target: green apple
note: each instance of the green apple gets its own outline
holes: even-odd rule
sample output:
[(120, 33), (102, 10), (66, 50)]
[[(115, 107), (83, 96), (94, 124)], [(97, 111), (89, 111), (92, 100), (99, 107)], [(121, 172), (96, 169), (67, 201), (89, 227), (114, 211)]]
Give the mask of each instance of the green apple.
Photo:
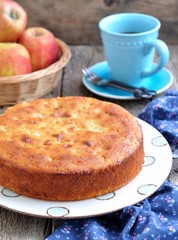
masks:
[(48, 30), (44, 28), (40, 27), (31, 27), (33, 28), (28, 28), (23, 32), (18, 41), (21, 44), (25, 46), (29, 53), (31, 58), (32, 67), (32, 71), (35, 71), (43, 69), (49, 66), (53, 63), (58, 60), (59, 56), (59, 51), (57, 43), (55, 38), (53, 34)]
[(31, 73), (32, 71), (31, 60), (28, 52), (25, 47), (20, 44), (16, 43), (0, 43), (0, 76), (11, 76), (24, 74)]
[(20, 36), (26, 27), (27, 23), (27, 14), (25, 10), (16, 2), (11, 0), (0, 0), (0, 42), (15, 42)]

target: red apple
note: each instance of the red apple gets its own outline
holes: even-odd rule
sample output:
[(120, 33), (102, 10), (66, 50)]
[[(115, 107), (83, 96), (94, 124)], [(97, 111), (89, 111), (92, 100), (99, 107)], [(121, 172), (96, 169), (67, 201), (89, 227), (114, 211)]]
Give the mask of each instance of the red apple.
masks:
[(26, 27), (27, 23), (27, 14), (25, 10), (16, 2), (11, 0), (0, 0), (0, 42), (13, 42), (17, 41), (17, 40)]
[(8, 76), (19, 75), (23, 74), (30, 73), (32, 72), (31, 61), (29, 54), (25, 47), (17, 43), (0, 43), (0, 76)]
[(33, 28), (28, 28), (23, 32), (18, 41), (21, 44), (25, 46), (29, 53), (31, 58), (32, 67), (32, 71), (36, 71), (42, 69), (43, 69), (49, 66), (53, 63), (58, 60), (58, 54), (59, 52), (57, 43), (55, 38), (53, 34), (48, 30), (44, 28), (38, 27), (31, 27)]

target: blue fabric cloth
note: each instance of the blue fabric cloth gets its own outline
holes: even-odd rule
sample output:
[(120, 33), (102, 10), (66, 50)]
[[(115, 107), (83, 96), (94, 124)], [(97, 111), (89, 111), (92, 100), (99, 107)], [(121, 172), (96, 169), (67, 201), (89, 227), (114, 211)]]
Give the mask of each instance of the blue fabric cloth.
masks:
[[(113, 240), (111, 239), (124, 240), (178, 240), (178, 186), (175, 185), (166, 180), (164, 184), (150, 197), (135, 205), (127, 207), (115, 213), (104, 215), (99, 217), (91, 218), (67, 220), (63, 220), (60, 226), (46, 240), (55, 240), (59, 239), (66, 240), (73, 240), (77, 239), (86, 240)], [(160, 131), (169, 142), (176, 157), (177, 156), (178, 140), (178, 92), (174, 91), (168, 91), (165, 96), (156, 99), (149, 103), (139, 116), (139, 117), (152, 125)]]
[(174, 157), (178, 157), (178, 92), (174, 90), (170, 90), (165, 94), (166, 95), (156, 99), (148, 104), (141, 114), (138, 117), (149, 123), (162, 133), (169, 143), (172, 149)]

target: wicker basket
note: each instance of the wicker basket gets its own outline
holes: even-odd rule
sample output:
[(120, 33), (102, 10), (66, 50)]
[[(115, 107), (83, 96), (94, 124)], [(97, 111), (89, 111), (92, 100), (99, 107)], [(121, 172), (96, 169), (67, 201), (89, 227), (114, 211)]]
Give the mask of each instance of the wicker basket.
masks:
[(17, 103), (15, 102), (24, 101), (29, 101), (33, 99), (39, 98), (47, 94), (54, 89), (57, 85), (60, 78), (61, 70), (66, 66), (69, 61), (71, 57), (71, 53), (69, 48), (66, 43), (60, 40), (61, 39), (56, 39), (60, 50), (58, 51), (62, 51), (62, 55), (60, 59), (59, 60), (48, 67), (42, 70), (37, 71), (29, 74), (20, 75), (7, 77), (0, 77), (0, 106), (5, 105), (11, 105)]

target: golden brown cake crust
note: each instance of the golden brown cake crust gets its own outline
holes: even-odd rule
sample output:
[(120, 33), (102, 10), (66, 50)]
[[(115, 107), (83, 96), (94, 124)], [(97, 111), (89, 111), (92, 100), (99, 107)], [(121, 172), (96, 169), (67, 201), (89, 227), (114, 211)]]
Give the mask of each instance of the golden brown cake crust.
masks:
[(0, 118), (0, 185), (6, 187), (26, 196), (50, 200), (79, 200), (98, 196), (115, 190), (123, 186), (132, 180), (141, 171), (144, 156), (143, 145), (143, 138), (141, 128), (134, 116), (121, 107), (115, 104), (98, 100), (93, 98), (83, 97), (59, 97), (51, 99), (38, 99), (28, 103), (24, 102), (18, 104), (8, 109)]

